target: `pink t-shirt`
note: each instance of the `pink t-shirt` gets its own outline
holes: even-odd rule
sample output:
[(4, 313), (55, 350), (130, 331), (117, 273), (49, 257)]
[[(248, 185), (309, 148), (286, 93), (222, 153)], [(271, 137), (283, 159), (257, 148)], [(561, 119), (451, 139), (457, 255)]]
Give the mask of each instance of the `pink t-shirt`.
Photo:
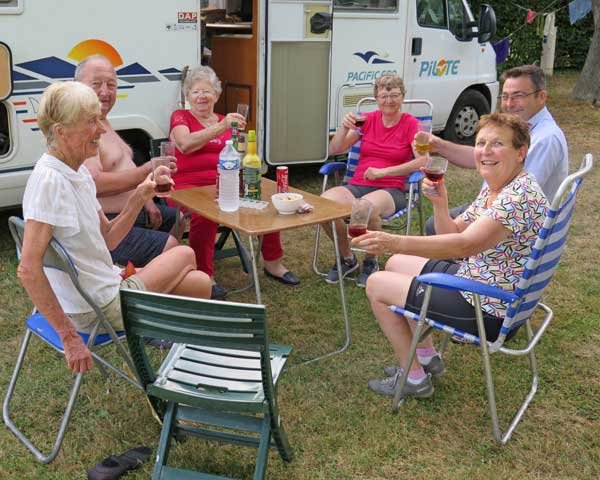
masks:
[(363, 175), (369, 167), (380, 168), (395, 166), (411, 161), (413, 157), (411, 144), (418, 127), (418, 120), (410, 114), (403, 113), (398, 123), (390, 128), (383, 126), (381, 110), (377, 110), (366, 114), (366, 120), (361, 130), (363, 134), (360, 150), (360, 159), (353, 176), (349, 183), (353, 185), (368, 186), (383, 188), (404, 188), (406, 176), (385, 177), (374, 180), (366, 180)]
[[(216, 173), (219, 153), (225, 146), (225, 141), (231, 138), (231, 132), (228, 128), (224, 133), (212, 139), (208, 143), (198, 150), (189, 154), (184, 154), (177, 149), (175, 153), (177, 160), (177, 171), (173, 178), (175, 185), (175, 190), (193, 187), (212, 185), (216, 184)], [(170, 130), (179, 125), (186, 125), (191, 133), (203, 130), (205, 127), (187, 110), (177, 110), (171, 115), (170, 126)], [(216, 114), (220, 122), (224, 117), (220, 114)]]

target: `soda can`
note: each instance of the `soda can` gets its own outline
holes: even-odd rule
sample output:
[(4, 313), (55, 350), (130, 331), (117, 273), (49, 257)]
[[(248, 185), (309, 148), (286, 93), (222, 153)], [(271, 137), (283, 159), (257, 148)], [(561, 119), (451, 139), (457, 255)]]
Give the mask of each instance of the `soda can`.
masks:
[(276, 170), (277, 189), (277, 193), (288, 193), (289, 189), (289, 185), (288, 168), (287, 166), (278, 166)]

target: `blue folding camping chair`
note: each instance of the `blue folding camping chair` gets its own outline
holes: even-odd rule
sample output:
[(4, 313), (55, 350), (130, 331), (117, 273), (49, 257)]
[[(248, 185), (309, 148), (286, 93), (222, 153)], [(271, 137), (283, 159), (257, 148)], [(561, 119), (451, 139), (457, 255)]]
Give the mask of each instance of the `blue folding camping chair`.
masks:
[[(42, 453), (14, 422), (10, 415), (10, 404), (31, 338), (37, 338), (60, 354), (64, 354), (63, 346), (60, 337), (44, 316), (34, 307), (32, 314), (26, 321), (26, 330), (3, 404), (3, 421), (11, 431), (39, 461), (45, 464), (52, 462), (58, 454), (71, 416), (84, 374), (80, 373), (74, 376), (70, 393), (53, 447), (48, 454)], [(118, 352), (131, 371), (136, 371), (133, 362), (123, 345), (124, 331), (116, 332), (106, 319), (101, 309), (80, 285), (77, 270), (68, 253), (58, 241), (53, 238), (48, 247), (44, 257), (44, 267), (61, 270), (67, 274), (77, 290), (97, 315), (98, 321), (90, 334), (79, 333), (83, 341), (90, 350), (95, 364), (103, 376), (107, 377), (106, 368), (138, 388), (143, 389), (137, 378), (133, 378), (111, 364), (97, 353), (98, 348), (114, 343)], [(9, 224), (10, 231), (16, 244), (18, 258), (21, 253), (25, 222), (17, 217), (9, 217)], [(101, 326), (108, 333), (97, 335)]]
[[(525, 270), (514, 291), (510, 292), (475, 281), (449, 274), (435, 273), (424, 274), (416, 278), (426, 287), (423, 305), (418, 315), (397, 306), (390, 306), (391, 310), (417, 322), (408, 356), (397, 384), (392, 406), (395, 412), (403, 400), (401, 393), (407, 379), (410, 366), (419, 342), (434, 329), (440, 330), (446, 334), (442, 352), (449, 336), (458, 336), (467, 343), (480, 346), (486, 382), (493, 437), (501, 444), (506, 444), (538, 389), (539, 378), (534, 350), (553, 318), (552, 308), (540, 302), (543, 292), (551, 280), (566, 245), (567, 236), (577, 194), (583, 179), (592, 168), (594, 156), (586, 154), (579, 170), (565, 179), (560, 186), (550, 207), (536, 243), (526, 264)], [(511, 356), (528, 356), (531, 373), (531, 385), (528, 393), (504, 433), (500, 430), (497, 411), (494, 384), (490, 364), (490, 354), (499, 352)], [(433, 287), (472, 292), (479, 336), (475, 336), (426, 317), (431, 293)], [(481, 310), (480, 294), (506, 301), (509, 306), (497, 340), (493, 342), (487, 342)], [(504, 346), (507, 336), (525, 323), (527, 342), (525, 348), (515, 349)], [(538, 308), (546, 314), (534, 334), (530, 321), (531, 317)], [(425, 325), (432, 327), (424, 331)]]
[[(424, 225), (422, 204), (420, 200), (420, 183), (424, 176), (422, 172), (418, 171), (412, 173), (407, 179), (408, 191), (406, 192), (407, 198), (406, 206), (388, 217), (381, 218), (384, 228), (391, 226), (391, 222), (403, 217), (406, 222), (406, 235), (410, 234), (411, 221), (413, 209), (417, 208), (419, 220), (419, 229), (420, 235), (424, 235)], [(345, 172), (341, 184), (348, 184), (353, 175), (360, 158), (361, 137), (358, 141), (349, 149), (346, 162), (331, 162), (324, 164), (318, 172), (323, 175), (322, 194), (328, 189), (329, 177), (333, 175), (336, 184), (339, 184), (339, 172)], [(433, 114), (433, 104), (427, 100), (414, 99), (416, 100), (404, 100), (403, 106), (410, 106), (419, 107), (423, 110), (420, 115), (413, 115), (421, 122), (432, 124)], [(321, 229), (319, 224), (316, 229), (313, 257), (313, 271), (320, 276), (326, 276), (326, 272), (321, 272), (318, 267), (318, 257)], [(364, 97), (357, 104), (357, 112), (365, 104), (376, 104), (375, 97)]]

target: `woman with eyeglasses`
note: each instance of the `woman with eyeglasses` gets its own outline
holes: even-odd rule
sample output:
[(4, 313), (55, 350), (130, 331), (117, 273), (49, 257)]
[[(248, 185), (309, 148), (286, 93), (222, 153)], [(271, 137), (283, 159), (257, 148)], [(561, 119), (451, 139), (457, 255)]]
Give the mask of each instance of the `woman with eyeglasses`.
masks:
[[(215, 184), (219, 153), (224, 148), (226, 140), (230, 139), (232, 122), (237, 122), (239, 128), (243, 130), (246, 124), (245, 118), (236, 112), (224, 115), (214, 112), (214, 107), (221, 93), (221, 83), (214, 71), (209, 66), (197, 66), (188, 73), (183, 84), (183, 90), (189, 105), (189, 110), (177, 110), (171, 115), (170, 129), (170, 139), (176, 143), (177, 171), (173, 176), (176, 190)], [(211, 276), (212, 286), (211, 299), (223, 299), (227, 291), (213, 280), (214, 266), (213, 261), (217, 224), (192, 212), (189, 239), (189, 243), (195, 252), (198, 268)], [(279, 232), (264, 235), (261, 250), (263, 257), (265, 275), (284, 284), (295, 285), (301, 281), (282, 264), (283, 252)]]
[[(410, 114), (402, 112), (405, 90), (403, 80), (397, 75), (384, 75), (375, 81), (374, 90), (378, 109), (360, 116), (350, 111), (345, 115), (341, 126), (332, 139), (329, 146), (329, 155), (336, 155), (345, 152), (361, 138), (360, 159), (353, 176), (348, 184), (332, 188), (323, 193), (324, 197), (345, 204), (351, 204), (357, 198), (364, 198), (370, 201), (373, 207), (368, 227), (369, 230), (381, 230), (381, 218), (392, 214), (406, 206), (405, 185), (406, 177), (424, 165), (425, 157), (415, 158), (411, 143), (418, 128), (418, 120)], [(359, 264), (351, 250), (343, 220), (337, 220), (336, 231), (342, 259), (342, 277), (357, 269)], [(364, 287), (369, 276), (379, 270), (377, 258), (368, 254), (363, 261), (362, 270), (357, 279), (357, 286)], [(340, 275), (335, 263), (326, 277), (327, 283), (338, 283)], [(332, 234), (328, 226), (322, 225), (331, 239)], [(358, 131), (357, 119), (360, 122), (364, 117), (364, 122)]]
[[(419, 314), (425, 298), (425, 287), (416, 279), (420, 275), (434, 272), (451, 274), (512, 292), (522, 275), (546, 216), (547, 200), (535, 177), (523, 169), (530, 142), (529, 125), (516, 115), (495, 113), (483, 116), (478, 123), (474, 157), (475, 166), (485, 183), (477, 197), (463, 214), (454, 219), (449, 215), (447, 191), (443, 179), (436, 182), (424, 178), (422, 191), (432, 203), (437, 235), (423, 237), (394, 235), (383, 232), (369, 232), (352, 240), (352, 245), (374, 254), (393, 253), (383, 271), (374, 274), (369, 280), (366, 290), (374, 315), (393, 349), (397, 364), (384, 368), (385, 378), (369, 380), (368, 387), (378, 394), (393, 396), (402, 373), (401, 368), (406, 362), (416, 322), (407, 317), (397, 315), (389, 309), (389, 305), (400, 305), (412, 313)], [(479, 307), (471, 293), (433, 287), (426, 317), (473, 335), (478, 335), (475, 309)], [(441, 376), (445, 370), (444, 362), (437, 352), (430, 334), (417, 346), (415, 358), (409, 367), (408, 380), (401, 393), (402, 397), (426, 398), (434, 393), (431, 377)], [(487, 340), (496, 341), (509, 305), (506, 302), (482, 294), (480, 306)], [(515, 334), (514, 330), (507, 334), (508, 340)]]

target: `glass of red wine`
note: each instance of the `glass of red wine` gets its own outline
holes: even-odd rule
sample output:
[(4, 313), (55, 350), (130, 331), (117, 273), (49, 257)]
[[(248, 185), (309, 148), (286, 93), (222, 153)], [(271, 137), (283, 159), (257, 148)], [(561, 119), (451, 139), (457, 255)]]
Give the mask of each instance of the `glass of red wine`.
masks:
[(362, 114), (360, 112), (356, 112), (354, 119), (355, 119), (355, 124), (357, 129), (360, 129), (364, 124), (366, 120), (366, 117)]
[(352, 209), (350, 219), (348, 226), (348, 236), (351, 238), (357, 237), (363, 235), (367, 232), (367, 227), (373, 206), (371, 202), (367, 199), (359, 198), (360, 199), (355, 199), (352, 205)]
[(176, 163), (175, 150), (175, 146), (173, 142), (163, 141), (160, 145), (160, 156), (151, 158), (151, 162), (153, 175), (153, 179), (156, 183), (155, 192), (157, 197), (166, 197), (170, 196), (172, 186), (171, 183), (171, 167)]
[[(446, 159), (442, 157), (436, 156), (428, 156), (427, 161), (425, 165), (422, 170), (429, 181), (436, 183), (443, 179), (444, 175), (446, 172), (448, 163)], [(425, 192), (431, 195), (436, 195), (438, 194), (437, 190), (424, 189)]]

